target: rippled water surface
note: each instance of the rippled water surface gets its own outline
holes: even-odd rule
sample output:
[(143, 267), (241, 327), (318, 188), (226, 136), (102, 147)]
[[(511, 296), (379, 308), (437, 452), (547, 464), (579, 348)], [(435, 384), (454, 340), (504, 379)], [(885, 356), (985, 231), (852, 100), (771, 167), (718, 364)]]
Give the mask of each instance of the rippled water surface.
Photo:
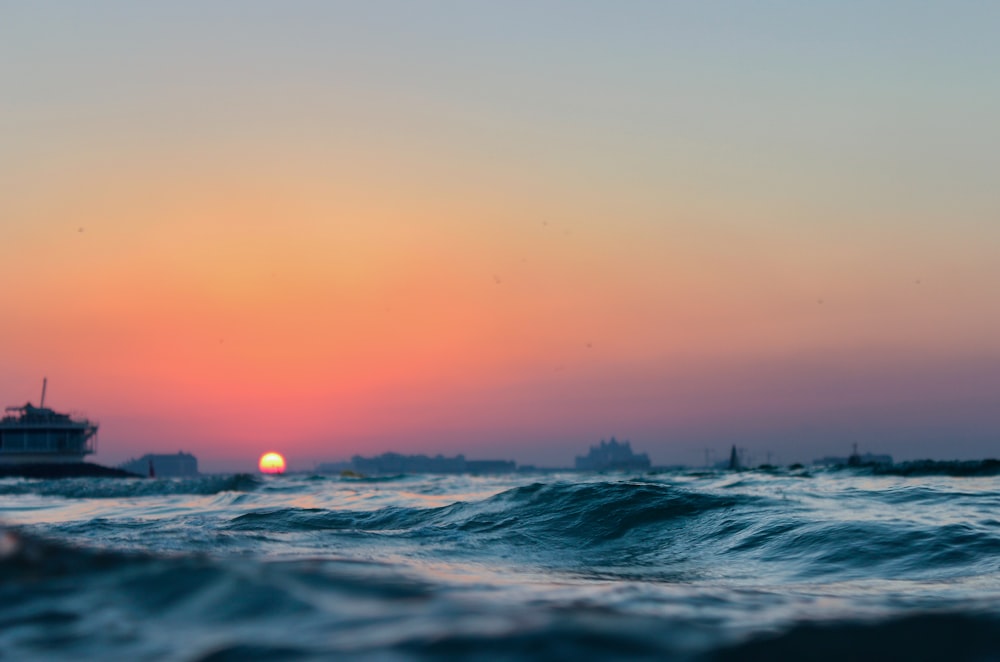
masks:
[(141, 660), (356, 659), (912, 659), (1000, 660), (1000, 477), (880, 476), (861, 471), (816, 471), (623, 475), (402, 476), (378, 479), (302, 476), (269, 477), (231, 476), (176, 480), (120, 479), (0, 480), (0, 660), (127, 659)]

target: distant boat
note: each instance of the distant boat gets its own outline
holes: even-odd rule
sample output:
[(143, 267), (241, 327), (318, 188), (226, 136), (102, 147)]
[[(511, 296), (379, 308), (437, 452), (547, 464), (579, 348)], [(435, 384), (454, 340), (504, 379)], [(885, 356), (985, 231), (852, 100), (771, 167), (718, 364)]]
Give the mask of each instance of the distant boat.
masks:
[(742, 469), (737, 449), (733, 444), (731, 451), (728, 467), (729, 470), (738, 471)]
[(199, 475), (197, 458), (192, 454), (180, 451), (175, 454), (146, 454), (139, 458), (129, 460), (121, 464), (119, 468), (134, 474), (141, 475), (151, 478), (162, 478), (195, 477)]
[(44, 406), (47, 383), (44, 379), (40, 406), (36, 407), (29, 402), (23, 406), (6, 407), (6, 413), (0, 421), (0, 464), (58, 464), (82, 462), (85, 455), (94, 453), (98, 425), (86, 419), (75, 419)]

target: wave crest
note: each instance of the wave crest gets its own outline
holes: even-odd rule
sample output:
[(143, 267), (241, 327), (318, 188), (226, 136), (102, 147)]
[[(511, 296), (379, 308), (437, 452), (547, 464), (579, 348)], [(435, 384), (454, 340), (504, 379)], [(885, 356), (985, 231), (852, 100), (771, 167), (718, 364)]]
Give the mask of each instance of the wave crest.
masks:
[(94, 478), (42, 480), (20, 479), (13, 482), (5, 481), (0, 482), (0, 495), (16, 495), (33, 494), (71, 498), (118, 498), (171, 495), (176, 494), (210, 495), (222, 492), (248, 492), (256, 490), (261, 484), (260, 479), (250, 474), (237, 474), (224, 476), (204, 476), (193, 478), (172, 479)]

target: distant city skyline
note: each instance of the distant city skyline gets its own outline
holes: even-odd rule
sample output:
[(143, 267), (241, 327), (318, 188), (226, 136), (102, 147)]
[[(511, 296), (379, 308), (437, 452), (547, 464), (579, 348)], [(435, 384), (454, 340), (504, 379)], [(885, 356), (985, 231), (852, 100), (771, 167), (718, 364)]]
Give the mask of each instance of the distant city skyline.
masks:
[(0, 82), (3, 86), (0, 221), (0, 406), (36, 401), (43, 377), (49, 377), (48, 403), (100, 422), (97, 460), (110, 466), (145, 453), (194, 452), (205, 470), (252, 470), (263, 451), (279, 450), (294, 469), (325, 461), (389, 451), (507, 458), (543, 466), (566, 462), (603, 437), (628, 438), (656, 464), (697, 464), (707, 448), (723, 454), (733, 444), (789, 462), (842, 454), (853, 445), (900, 459), (1000, 456), (1000, 205), (995, 182), (1000, 150), (1000, 5), (985, 3), (747, 3), (326, 2), (108, 2), (5, 3), (0, 28)]

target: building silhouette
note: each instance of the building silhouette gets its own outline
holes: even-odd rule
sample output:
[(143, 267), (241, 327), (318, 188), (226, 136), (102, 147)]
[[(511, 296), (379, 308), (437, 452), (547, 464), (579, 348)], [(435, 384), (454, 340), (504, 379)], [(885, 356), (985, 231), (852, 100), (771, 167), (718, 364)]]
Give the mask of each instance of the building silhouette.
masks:
[(648, 470), (651, 465), (648, 455), (644, 453), (640, 454), (633, 453), (629, 441), (618, 442), (614, 436), (608, 441), (602, 440), (597, 446), (591, 446), (588, 455), (575, 457), (575, 469), (580, 470), (595, 471), (624, 470), (635, 471)]
[(516, 471), (517, 467), (515, 461), (499, 460), (468, 460), (462, 455), (447, 457), (441, 455), (429, 456), (420, 454), (414, 455), (406, 455), (390, 452), (373, 457), (353, 456), (349, 462), (321, 463), (315, 468), (322, 473), (338, 473), (342, 471), (350, 471), (365, 475), (424, 474), (459, 474), (463, 473), (480, 474), (510, 473)]

